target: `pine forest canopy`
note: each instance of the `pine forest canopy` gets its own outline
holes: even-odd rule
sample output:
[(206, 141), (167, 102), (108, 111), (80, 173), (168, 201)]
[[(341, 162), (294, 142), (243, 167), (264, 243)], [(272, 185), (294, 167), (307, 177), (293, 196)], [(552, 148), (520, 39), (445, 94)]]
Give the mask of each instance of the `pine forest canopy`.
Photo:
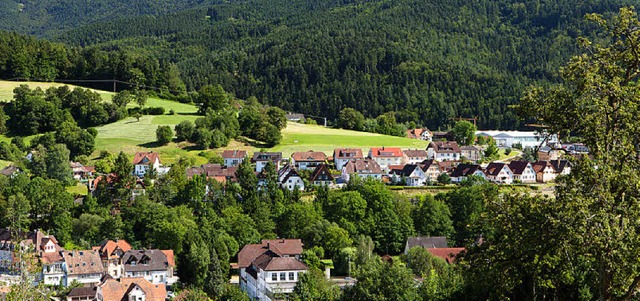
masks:
[(577, 52), (576, 41), (577, 36), (591, 36), (596, 26), (585, 21), (584, 15), (591, 12), (608, 15), (633, 2), (627, 0), (499, 1), (338, 0), (322, 1), (315, 0), (177, 1), (137, 1), (133, 4), (123, 0), (103, 1), (95, 7), (84, 1), (50, 1), (3, 2), (0, 12), (0, 29), (16, 31), (83, 48), (79, 51), (91, 67), (91, 59), (125, 57), (105, 66), (118, 66), (118, 71), (68, 72), (62, 77), (80, 74), (86, 78), (122, 78), (156, 86), (166, 86), (173, 90), (198, 90), (207, 84), (219, 84), (243, 100), (254, 95), (263, 103), (306, 114), (323, 115), (335, 121), (341, 109), (351, 107), (372, 118), (390, 111), (397, 111), (398, 122), (410, 122), (436, 129), (451, 126), (453, 117), (479, 116), (478, 128), (516, 129), (524, 126), (510, 105), (516, 104), (525, 86), (559, 81), (555, 70)]

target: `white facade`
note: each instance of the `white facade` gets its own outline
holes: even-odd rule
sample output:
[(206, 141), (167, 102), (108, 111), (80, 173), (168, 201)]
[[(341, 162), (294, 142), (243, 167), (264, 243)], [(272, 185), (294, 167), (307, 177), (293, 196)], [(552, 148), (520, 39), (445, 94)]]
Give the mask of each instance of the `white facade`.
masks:
[(532, 164), (528, 164), (526, 168), (524, 170), (521, 175), (515, 175), (514, 173), (514, 180), (518, 180), (522, 183), (535, 183), (536, 181), (536, 175), (535, 171), (531, 165)]
[(158, 173), (160, 171), (160, 167), (161, 167), (159, 159), (156, 159), (155, 162), (151, 162), (148, 164), (136, 164), (134, 170), (134, 174), (139, 177), (144, 177), (145, 174), (148, 173), (151, 167), (155, 169)]
[(135, 277), (143, 278), (153, 284), (163, 284), (168, 285), (168, 281), (173, 275), (167, 275), (167, 270), (160, 270), (156, 271), (146, 271), (126, 272), (124, 276), (128, 278)]
[[(529, 147), (534, 148), (539, 147), (544, 139), (540, 134), (534, 131), (505, 131), (487, 130), (485, 131), (477, 131), (475, 135), (479, 136), (492, 137), (495, 141), (497, 146), (502, 148), (511, 147), (515, 144), (521, 144), (523, 148)], [(549, 136), (547, 143), (542, 144), (543, 146), (548, 145), (554, 145), (558, 143), (557, 135), (554, 134)]]
[(389, 165), (402, 165), (403, 163), (403, 158), (404, 157), (401, 156), (397, 157), (373, 157), (372, 159), (383, 169), (387, 169)]
[(57, 262), (55, 263), (46, 263), (48, 264), (43, 263), (42, 268), (43, 269), (42, 274), (42, 279), (44, 284), (47, 285), (56, 286), (65, 283), (65, 272), (63, 268), (63, 262)]
[(506, 163), (500, 170), (500, 172), (496, 175), (487, 175), (487, 179), (495, 183), (504, 184), (510, 184), (512, 183), (514, 178), (512, 172)]
[(247, 280), (240, 282), (241, 289), (247, 293), (251, 300), (270, 301), (278, 299), (284, 295), (292, 293), (300, 275), (306, 272), (305, 270), (266, 271), (259, 269), (257, 272), (257, 279), (252, 276), (251, 274), (246, 272), (246, 269), (240, 269), (240, 278)]
[[(451, 177), (451, 182), (454, 183), (460, 183), (466, 179), (467, 179), (468, 176), (462, 176), (458, 177)], [(477, 169), (472, 175), (482, 177), (483, 179), (487, 179), (487, 177), (485, 173), (481, 170)]]
[(461, 159), (461, 153), (452, 153), (448, 152), (444, 153), (440, 152), (436, 152), (433, 148), (429, 147), (427, 150), (428, 155), (429, 159), (432, 159), (438, 162), (451, 161), (456, 161)]
[[(243, 162), (244, 158), (224, 158), (224, 165), (227, 167), (237, 166), (241, 164)], [(266, 165), (266, 162), (265, 163)]]
[(82, 284), (95, 284), (100, 283), (100, 282), (102, 275), (101, 273), (93, 273), (91, 274), (66, 274), (65, 280), (64, 282), (64, 286), (68, 286), (72, 284), (74, 281), (79, 283)]

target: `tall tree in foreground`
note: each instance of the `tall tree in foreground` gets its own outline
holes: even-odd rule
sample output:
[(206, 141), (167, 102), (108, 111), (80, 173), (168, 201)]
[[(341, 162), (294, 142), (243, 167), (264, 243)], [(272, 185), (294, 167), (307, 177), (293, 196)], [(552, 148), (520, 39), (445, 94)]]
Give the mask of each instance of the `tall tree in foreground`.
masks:
[[(560, 296), (563, 285), (571, 285), (578, 294), (567, 299), (581, 298), (607, 300), (629, 300), (638, 298), (640, 286), (640, 262), (636, 259), (640, 251), (640, 150), (640, 122), (636, 119), (640, 112), (640, 91), (637, 84), (640, 76), (640, 22), (634, 8), (621, 8), (619, 14), (608, 20), (597, 14), (587, 15), (588, 19), (597, 23), (607, 33), (597, 40), (607, 44), (601, 45), (584, 38), (578, 39), (585, 53), (574, 57), (561, 71), (562, 83), (546, 87), (531, 87), (524, 95), (520, 109), (522, 114), (545, 124), (552, 133), (568, 131), (583, 138), (591, 153), (591, 158), (586, 157), (575, 161), (570, 176), (557, 178), (556, 198), (547, 200), (547, 206), (556, 210), (535, 210), (525, 224), (532, 220), (545, 222), (534, 230), (524, 225), (515, 233), (498, 223), (496, 229), (507, 234), (528, 236), (540, 242), (519, 244), (522, 249), (527, 248), (536, 252), (520, 259), (522, 252), (500, 254), (501, 250), (490, 246), (510, 237), (506, 234), (495, 238), (494, 242), (487, 238), (488, 245), (482, 247), (489, 262), (505, 264), (501, 259), (519, 259), (521, 263), (531, 258), (524, 270), (520, 264), (515, 263), (502, 269), (508, 287), (502, 287), (503, 293), (515, 295), (515, 299), (550, 299), (552, 294), (539, 288), (551, 289), (554, 296)], [(498, 206), (492, 211), (506, 216), (509, 212), (525, 212), (518, 209), (503, 210), (505, 206)], [(578, 284), (576, 275), (583, 275), (583, 282)], [(519, 273), (526, 270), (534, 273)], [(532, 206), (531, 202), (523, 202)]]

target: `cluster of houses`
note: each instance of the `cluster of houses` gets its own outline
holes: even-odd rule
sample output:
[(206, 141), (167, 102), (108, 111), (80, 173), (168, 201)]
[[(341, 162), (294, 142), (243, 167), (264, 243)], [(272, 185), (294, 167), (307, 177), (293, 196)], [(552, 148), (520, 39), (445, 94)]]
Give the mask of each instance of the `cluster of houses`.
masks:
[(167, 287), (172, 285), (179, 280), (175, 274), (175, 262), (173, 250), (148, 249), (134, 250), (126, 240), (107, 240), (89, 250), (64, 250), (53, 235), (48, 235), (40, 231), (35, 231), (28, 233), (12, 231), (8, 229), (1, 229), (0, 234), (0, 275), (4, 274), (8, 275), (15, 274), (22, 267), (20, 258), (16, 255), (20, 249), (24, 250), (33, 249), (42, 268), (36, 281), (52, 286), (69, 286), (79, 284), (80, 286), (72, 289), (66, 299), (70, 301), (81, 300), (101, 300), (105, 301), (136, 300), (148, 301), (163, 300), (167, 297)]

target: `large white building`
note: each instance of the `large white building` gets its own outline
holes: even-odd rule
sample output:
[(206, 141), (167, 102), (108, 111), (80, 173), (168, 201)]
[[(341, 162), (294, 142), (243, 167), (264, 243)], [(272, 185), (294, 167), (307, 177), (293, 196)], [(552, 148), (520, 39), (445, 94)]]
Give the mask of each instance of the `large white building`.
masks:
[(495, 141), (497, 146), (502, 148), (511, 147), (515, 144), (521, 144), (523, 148), (536, 148), (541, 145), (543, 146), (548, 145), (555, 145), (558, 143), (557, 134), (550, 135), (548, 140), (543, 143), (545, 133), (540, 133), (533, 131), (508, 131), (486, 130), (483, 131), (477, 131), (476, 136), (492, 137)]
[(292, 292), (296, 285), (301, 274), (307, 272), (308, 268), (300, 259), (303, 245), (300, 239), (277, 239), (275, 240), (264, 240), (259, 244), (255, 244), (245, 245), (242, 250), (238, 253), (238, 265), (240, 272), (240, 288), (247, 293), (252, 300), (270, 301), (284, 299), (284, 297)]

